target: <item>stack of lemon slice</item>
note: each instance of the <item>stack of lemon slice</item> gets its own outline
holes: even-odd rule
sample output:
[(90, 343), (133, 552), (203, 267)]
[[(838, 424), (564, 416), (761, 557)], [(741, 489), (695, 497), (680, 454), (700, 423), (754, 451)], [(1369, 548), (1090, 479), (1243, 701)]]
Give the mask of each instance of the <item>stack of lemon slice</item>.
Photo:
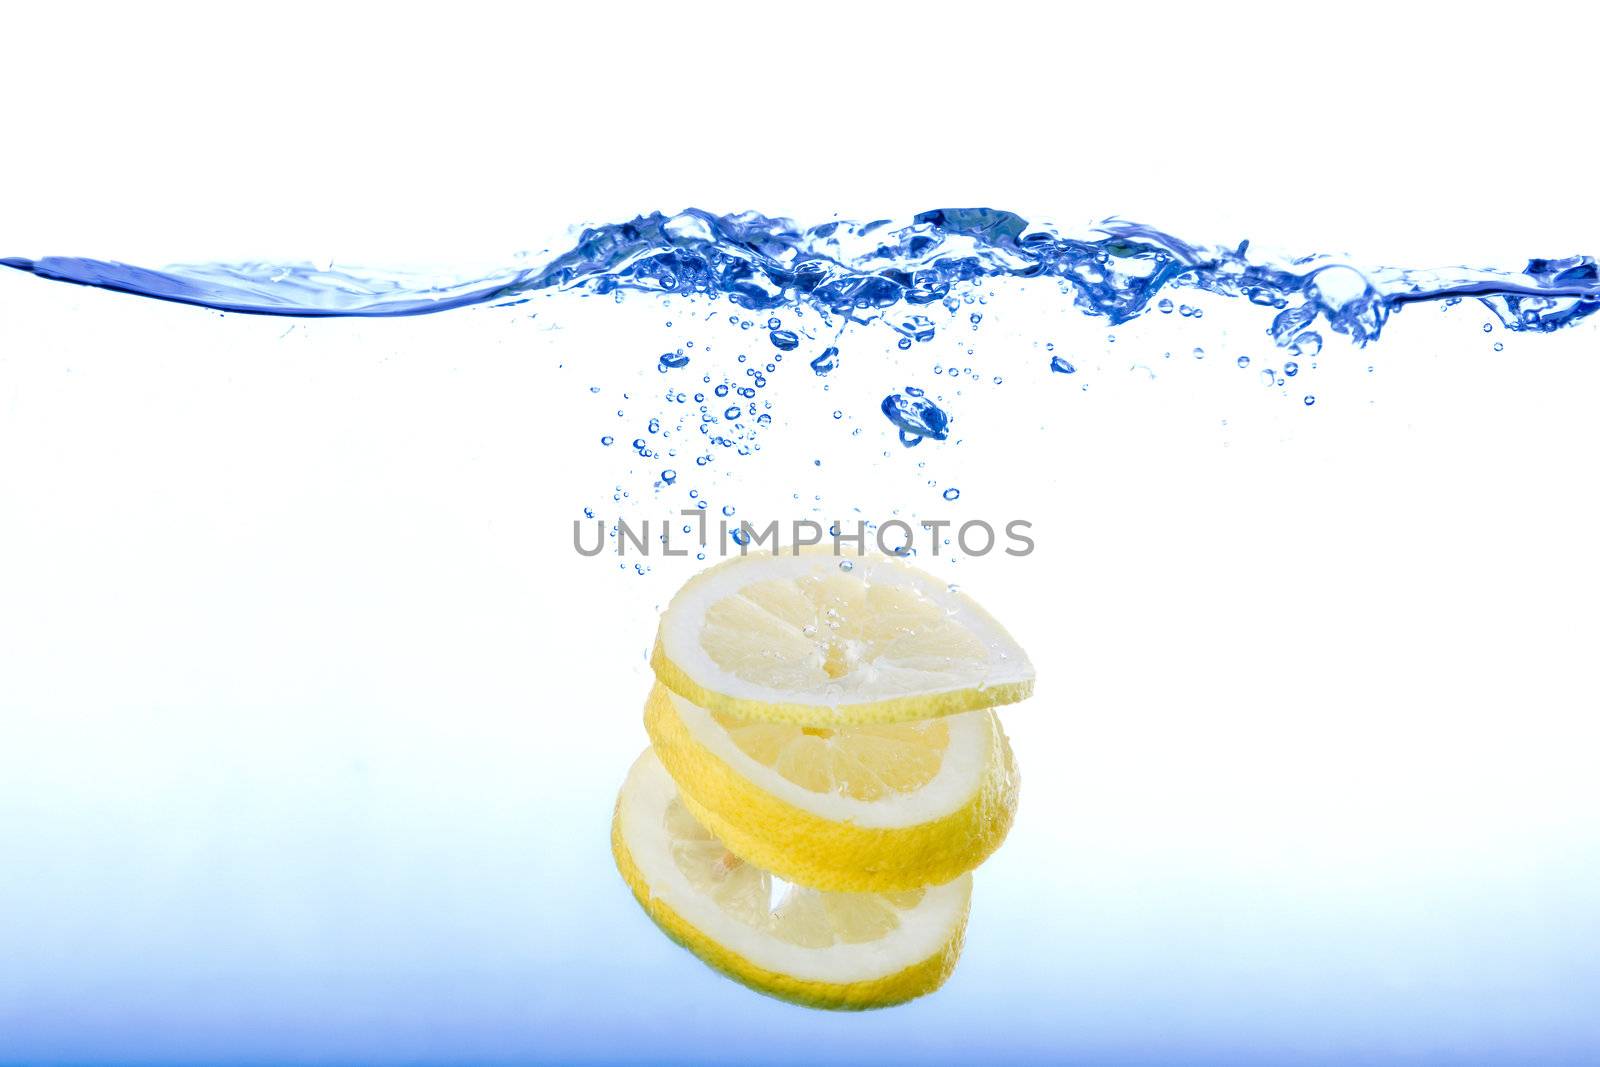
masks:
[(634, 763), (617, 801), (611, 839), (618, 868), (644, 909), (667, 933), (713, 967), (763, 993), (817, 1008), (869, 1008), (902, 1002), (936, 989), (950, 975), (962, 946), (974, 869), (1003, 842), (1017, 806), (1018, 773), (994, 708), (1032, 693), (1033, 666), (1004, 629), (969, 597), (895, 558), (799, 554), (738, 557), (703, 572), (682, 587), (663, 614), (652, 659), (656, 680), (644, 710), (651, 747)]

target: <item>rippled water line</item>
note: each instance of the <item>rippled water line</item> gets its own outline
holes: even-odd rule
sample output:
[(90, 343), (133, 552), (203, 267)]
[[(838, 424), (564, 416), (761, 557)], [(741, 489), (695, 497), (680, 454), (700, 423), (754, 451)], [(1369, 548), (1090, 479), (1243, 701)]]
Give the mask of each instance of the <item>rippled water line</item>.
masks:
[(1251, 260), (1248, 241), (1232, 247), (1196, 244), (1146, 225), (1110, 219), (1086, 237), (1069, 236), (1010, 212), (981, 208), (934, 210), (915, 215), (909, 223), (836, 221), (806, 228), (753, 212), (723, 216), (695, 210), (588, 228), (564, 252), (478, 276), (433, 283), (395, 272), (322, 269), (307, 264), (255, 263), (181, 265), (155, 270), (80, 257), (0, 258), (0, 264), (48, 278), (232, 312), (309, 317), (394, 317), (514, 301), (539, 290), (572, 289), (602, 294), (624, 289), (720, 297), (753, 312), (808, 305), (830, 320), (884, 321), (910, 339), (924, 339), (937, 326), (917, 308), (949, 299), (952, 289), (1003, 277), (1055, 284), (1080, 312), (1120, 325), (1159, 304), (1164, 290), (1190, 288), (1247, 301), (1272, 313), (1268, 332), (1284, 348), (1305, 347), (1321, 324), (1363, 346), (1379, 337), (1390, 315), (1413, 303), (1479, 300), (1512, 332), (1547, 332), (1571, 325), (1600, 310), (1600, 277), (1593, 257), (1532, 258), (1520, 273), (1481, 268), (1360, 268), (1341, 258), (1314, 255), (1283, 262)]

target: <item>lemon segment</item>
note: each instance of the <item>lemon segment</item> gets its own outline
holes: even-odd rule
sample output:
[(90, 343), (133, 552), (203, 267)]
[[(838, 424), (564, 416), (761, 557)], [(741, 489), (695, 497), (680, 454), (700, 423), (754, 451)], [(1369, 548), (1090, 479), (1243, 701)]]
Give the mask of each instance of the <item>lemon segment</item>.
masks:
[(825, 727), (919, 720), (1011, 703), (1031, 695), (1035, 672), (1026, 655), (1000, 624), (966, 595), (901, 561), (878, 555), (846, 560), (823, 552), (795, 555), (754, 555), (731, 559), (692, 578), (672, 600), (662, 618), (651, 662), (660, 682), (703, 708), (744, 719)]
[(619, 871), (646, 912), (666, 933), (715, 969), (763, 994), (817, 1008), (864, 1009), (900, 1003), (939, 988), (952, 970), (960, 953), (970, 902), (970, 875), (943, 885), (897, 893), (832, 893), (786, 884), (733, 854), (692, 816), (657, 757), (648, 750), (634, 764), (619, 794), (612, 827), (612, 847)]
[(946, 883), (976, 867), (999, 847), (1011, 827), (1018, 799), (1019, 777), (1010, 746), (993, 711), (979, 711), (923, 722), (832, 728), (750, 722), (703, 709), (657, 684), (646, 701), (645, 724), (657, 755), (677, 784), (685, 808), (736, 855), (791, 882), (835, 892), (893, 892)]

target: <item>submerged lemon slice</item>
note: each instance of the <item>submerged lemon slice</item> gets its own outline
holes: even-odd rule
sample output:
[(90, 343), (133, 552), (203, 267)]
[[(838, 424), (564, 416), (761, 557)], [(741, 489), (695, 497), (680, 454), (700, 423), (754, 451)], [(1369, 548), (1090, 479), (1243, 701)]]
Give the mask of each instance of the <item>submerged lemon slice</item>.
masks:
[(612, 832), (613, 852), (619, 871), (645, 910), (668, 934), (714, 968), (760, 992), (807, 1006), (838, 1009), (863, 1009), (897, 1004), (934, 990), (946, 980), (959, 957), (970, 901), (970, 875), (940, 886), (895, 893), (832, 893), (784, 884), (769, 873), (738, 858), (692, 816), (655, 754), (647, 750), (632, 767), (618, 798)]
[(736, 855), (795, 883), (835, 891), (894, 891), (944, 883), (976, 867), (1000, 845), (1011, 826), (1018, 799), (1018, 777), (1010, 746), (993, 711), (979, 711), (919, 722), (824, 728), (747, 721), (703, 709), (657, 685), (646, 702), (645, 723), (657, 755), (675, 780), (686, 808)]
[(755, 555), (731, 559), (692, 578), (671, 601), (660, 622), (652, 664), (661, 683), (701, 707), (744, 719), (825, 727), (918, 720), (1015, 702), (1031, 694), (1035, 672), (1026, 655), (999, 623), (967, 596), (900, 561), (879, 555), (845, 560), (827, 553)]

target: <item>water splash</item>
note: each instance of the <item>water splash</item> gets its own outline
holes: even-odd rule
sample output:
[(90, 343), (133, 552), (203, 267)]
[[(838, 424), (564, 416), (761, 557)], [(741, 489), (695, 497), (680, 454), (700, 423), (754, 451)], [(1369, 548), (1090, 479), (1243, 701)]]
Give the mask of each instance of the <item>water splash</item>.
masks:
[[(718, 216), (698, 209), (584, 229), (569, 249), (475, 277), (430, 281), (402, 274), (276, 263), (196, 264), (153, 270), (88, 258), (0, 259), (1, 264), (48, 278), (234, 312), (299, 316), (407, 316), (483, 304), (504, 304), (541, 290), (580, 289), (598, 294), (629, 290), (722, 297), (750, 312), (805, 306), (822, 313), (826, 321), (886, 321), (906, 346), (929, 339), (939, 326), (918, 308), (949, 301), (953, 288), (991, 279), (1014, 278), (1058, 286), (1080, 311), (1116, 325), (1173, 305), (1166, 291), (1194, 289), (1255, 304), (1272, 314), (1267, 330), (1283, 348), (1303, 344), (1318, 323), (1362, 346), (1378, 339), (1390, 317), (1413, 303), (1478, 299), (1512, 332), (1546, 332), (1572, 325), (1600, 310), (1600, 277), (1593, 257), (1532, 258), (1521, 272), (1462, 267), (1437, 269), (1361, 268), (1332, 256), (1310, 256), (1283, 263), (1250, 260), (1247, 241), (1233, 247), (1192, 243), (1150, 226), (1112, 219), (1087, 236), (1070, 236), (1007, 211), (979, 208), (924, 211), (907, 223), (834, 221), (807, 228), (752, 212)], [(797, 347), (797, 335), (774, 327), (768, 336), (780, 352)]]
[(945, 440), (949, 433), (949, 415), (925, 395), (922, 389), (908, 386), (903, 393), (895, 393), (885, 397), (881, 404), (882, 413), (899, 429), (902, 443), (908, 447), (920, 444), (923, 439)]
[[(1050, 339), (1065, 307), (1110, 328), (1148, 317), (1193, 334), (1208, 311), (1235, 308), (1237, 323), (1259, 322), (1262, 352), (1239, 355), (1231, 328), (1206, 322), (1215, 364), (1242, 370), (1299, 409), (1328, 409), (1312, 389), (1328, 343), (1361, 349), (1378, 341), (1392, 320), (1416, 303), (1451, 308), (1476, 300), (1493, 314), (1482, 329), (1537, 334), (1573, 327), (1600, 310), (1600, 271), (1590, 256), (1531, 259), (1520, 272), (1480, 268), (1409, 269), (1361, 266), (1343, 257), (1317, 255), (1282, 261), (1252, 257), (1248, 244), (1209, 246), (1138, 224), (1110, 219), (1088, 234), (1070, 235), (1003, 210), (961, 209), (923, 212), (908, 221), (834, 221), (807, 228), (759, 214), (661, 213), (583, 230), (564, 251), (516, 255), (504, 266), (468, 276), (442, 277), (285, 263), (191, 264), (156, 270), (81, 258), (0, 259), (0, 264), (48, 278), (229, 312), (304, 317), (401, 317), (477, 306), (504, 308), (526, 304), (538, 294), (622, 299), (629, 291), (685, 300), (695, 309), (673, 339), (640, 352), (636, 368), (614, 360), (592, 365), (628, 384), (605, 390), (591, 447), (607, 450), (612, 511), (648, 502), (733, 515), (729, 496), (742, 490), (719, 467), (760, 453), (775, 416), (770, 384), (786, 373), (786, 354), (824, 398), (838, 385), (846, 395), (824, 407), (853, 439), (874, 428), (883, 463), (925, 483), (938, 506), (967, 505), (968, 495), (940, 484), (929, 464), (949, 463), (963, 442), (954, 427), (981, 425), (965, 386), (1000, 387), (1007, 378), (982, 370), (972, 334), (1000, 329), (1008, 359), (1019, 344), (1036, 346), (1032, 370), (1058, 388), (1088, 390), (1108, 366), (1124, 367), (1153, 381), (1175, 352), (1207, 353), (1190, 339), (1162, 353), (1105, 331), (1106, 352), (1135, 347), (1131, 360), (1098, 357), (1081, 347), (1062, 353)], [(1008, 298), (1042, 295), (1044, 311), (1025, 301), (1023, 332), (1005, 333), (999, 290)], [(826, 506), (819, 483), (792, 492), (794, 507), (821, 514)], [(893, 376), (862, 398), (862, 367)], [(634, 369), (659, 371), (660, 387), (638, 390)], [(903, 373), (922, 384), (883, 395)], [(894, 349), (930, 354), (899, 365)]]

